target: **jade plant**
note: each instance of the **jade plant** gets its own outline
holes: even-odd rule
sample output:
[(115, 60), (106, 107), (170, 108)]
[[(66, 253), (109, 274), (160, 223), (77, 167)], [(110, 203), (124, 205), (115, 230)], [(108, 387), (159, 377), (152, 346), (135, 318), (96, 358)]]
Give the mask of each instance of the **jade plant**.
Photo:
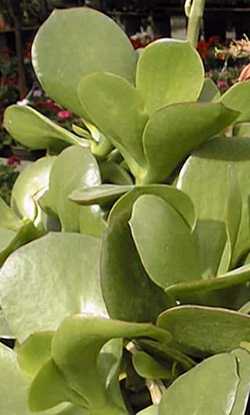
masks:
[(238, 83), (222, 96), (211, 80), (205, 79), (201, 59), (189, 42), (166, 39), (154, 42), (138, 54), (120, 28), (105, 15), (87, 8), (54, 11), (38, 32), (33, 45), (33, 64), (38, 78), (47, 94), (60, 105), (78, 116), (82, 123), (67, 131), (28, 106), (14, 105), (7, 108), (4, 118), (5, 129), (20, 143), (32, 149), (47, 149), (47, 155), (23, 169), (14, 186), (10, 206), (0, 201), (0, 338), (15, 340), (14, 349), (0, 345), (0, 413), (6, 415), (56, 414), (69, 415), (214, 415), (245, 415), (250, 389), (250, 231), (249, 221), (250, 163), (250, 82)]

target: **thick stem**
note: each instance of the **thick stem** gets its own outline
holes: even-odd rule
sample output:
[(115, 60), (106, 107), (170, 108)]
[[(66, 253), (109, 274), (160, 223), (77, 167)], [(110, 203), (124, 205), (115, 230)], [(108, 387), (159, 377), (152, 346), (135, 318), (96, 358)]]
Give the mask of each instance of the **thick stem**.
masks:
[(205, 0), (193, 0), (191, 5), (190, 0), (186, 0), (186, 12), (188, 15), (188, 20), (187, 39), (191, 44), (196, 49), (198, 42), (201, 25), (203, 15), (205, 7)]

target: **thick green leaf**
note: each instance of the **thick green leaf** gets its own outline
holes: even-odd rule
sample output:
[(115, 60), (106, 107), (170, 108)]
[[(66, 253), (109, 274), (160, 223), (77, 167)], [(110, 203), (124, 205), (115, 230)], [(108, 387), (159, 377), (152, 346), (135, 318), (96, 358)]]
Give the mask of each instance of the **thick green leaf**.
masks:
[[(204, 361), (179, 378), (167, 390), (164, 394), (159, 407), (159, 415), (218, 415), (231, 415), (234, 403), (236, 399), (239, 382), (236, 360), (231, 354), (221, 354), (212, 357)], [(244, 415), (240, 413), (236, 415)]]
[(173, 364), (177, 364), (185, 371), (190, 369), (195, 366), (196, 362), (188, 356), (183, 353), (174, 346), (172, 345), (160, 343), (150, 340), (147, 339), (138, 341), (137, 342), (142, 350), (149, 354), (156, 359), (161, 360), (164, 362), (172, 362)]
[(148, 194), (154, 195), (160, 197), (173, 207), (180, 215), (189, 227), (192, 229), (194, 228), (196, 219), (193, 205), (190, 199), (184, 192), (180, 191), (172, 186), (164, 185), (150, 185), (146, 186), (137, 186), (131, 191), (125, 195), (120, 198), (111, 211), (109, 217), (109, 221), (112, 222), (117, 216), (124, 215), (126, 216), (127, 221), (130, 219), (133, 205), (138, 198), (143, 195)]
[(204, 81), (203, 87), (199, 97), (199, 102), (212, 102), (217, 101), (220, 97), (220, 91), (216, 84), (215, 83), (211, 78), (206, 78)]
[(33, 412), (43, 411), (54, 407), (62, 403), (67, 402), (73, 402), (80, 406), (83, 406), (84, 400), (75, 392), (70, 389), (61, 373), (58, 369), (53, 360), (51, 359), (44, 364), (35, 377), (32, 382), (30, 387), (28, 403), (31, 410)]
[(73, 190), (80, 186), (94, 186), (100, 184), (100, 175), (98, 166), (96, 161), (89, 150), (81, 148), (77, 146), (71, 146), (63, 151), (57, 158), (51, 171), (49, 182), (49, 188), (48, 192), (41, 202), (44, 209), (51, 210), (60, 220), (63, 232), (80, 232), (96, 236), (100, 235), (104, 228), (104, 223), (101, 216), (101, 212), (99, 206), (81, 207), (69, 200), (69, 197)]
[(4, 115), (4, 126), (13, 138), (25, 146), (32, 149), (48, 149), (55, 150), (64, 148), (66, 144), (77, 144), (85, 147), (89, 147), (89, 142), (75, 135), (69, 131), (56, 124), (46, 117), (31, 107), (20, 105), (12, 105), (7, 108)]
[(14, 337), (10, 329), (7, 321), (4, 315), (2, 310), (0, 308), (0, 338), (4, 338), (9, 339)]
[[(168, 343), (171, 338), (167, 331), (159, 329), (150, 324), (144, 324), (132, 323), (95, 317), (91, 317), (87, 315), (76, 315), (65, 320), (56, 333), (52, 342), (52, 356), (56, 364), (62, 373), (68, 385), (87, 401), (87, 408), (93, 411), (93, 407), (97, 410), (103, 409), (103, 414), (107, 414), (110, 407), (110, 413), (125, 414), (128, 412), (121, 406), (119, 411), (112, 411), (112, 406), (117, 407), (112, 402), (112, 397), (107, 392), (102, 379), (102, 372), (98, 369), (97, 362), (97, 358), (104, 344), (111, 339), (120, 338), (132, 338), (148, 337), (160, 342)], [(80, 360), (78, 356), (83, 356)]]
[(81, 205), (89, 205), (93, 204), (106, 205), (114, 202), (121, 197), (121, 196), (134, 188), (134, 186), (130, 185), (114, 185), (105, 184), (88, 188), (79, 189), (74, 191), (70, 196), (70, 200), (71, 200)]
[[(148, 117), (145, 111), (144, 103), (138, 91), (129, 82), (122, 78), (109, 73), (97, 73), (84, 78), (80, 83), (79, 88), (79, 98), (83, 107), (89, 116), (94, 122), (98, 129), (103, 132), (120, 152), (129, 166), (132, 172), (136, 177), (145, 164), (145, 160), (142, 142), (142, 136)], [(107, 107), (110, 110), (106, 111)]]
[[(250, 237), (249, 233), (248, 212), (248, 205), (250, 157), (250, 141), (238, 138), (232, 139), (225, 138), (214, 140), (208, 143), (190, 157), (183, 167), (178, 180), (177, 187), (187, 193), (193, 201), (198, 219), (200, 230), (198, 230), (199, 238), (199, 244), (204, 251), (203, 258), (204, 266), (207, 270), (208, 275), (215, 275), (217, 272), (219, 260), (223, 251), (226, 237), (225, 223), (227, 219), (225, 214), (230, 196), (230, 182), (228, 179), (228, 171), (231, 166), (236, 173), (242, 197), (242, 211), (240, 227), (232, 261), (233, 265), (236, 264), (239, 257), (249, 249), (249, 243)], [(208, 182), (210, 190), (212, 188), (212, 193), (208, 191)]]
[(21, 218), (29, 218), (38, 228), (43, 228), (43, 218), (42, 211), (38, 204), (38, 199), (48, 189), (49, 183), (49, 178), (52, 166), (56, 159), (56, 157), (44, 157), (26, 167), (17, 178), (12, 191), (11, 201), (11, 205), (14, 211)]
[(147, 174), (142, 179), (144, 183), (161, 182), (169, 176), (177, 165), (181, 161), (192, 151), (219, 133), (236, 119), (238, 113), (225, 107), (219, 103), (181, 103), (163, 108), (152, 115), (145, 128), (143, 138), (143, 143), (147, 164)]
[(38, 238), (44, 234), (44, 232), (37, 229), (31, 221), (27, 220), (22, 220), (22, 224), (17, 232), (10, 231), (5, 229), (0, 229), (0, 265), (2, 265), (9, 255), (20, 247), (33, 240)]
[(172, 375), (171, 370), (171, 368), (164, 367), (163, 365), (158, 362), (148, 354), (142, 351), (137, 351), (132, 355), (132, 359), (134, 367), (137, 373), (142, 377), (152, 379), (171, 379)]
[[(115, 22), (106, 16), (90, 8), (74, 8), (67, 10), (57, 10), (53, 12), (49, 18), (42, 26), (39, 30), (34, 42), (32, 52), (32, 59), (36, 74), (47, 94), (57, 102), (79, 115), (84, 115), (81, 108), (77, 93), (77, 89), (79, 82), (82, 77), (95, 72), (110, 72), (123, 77), (131, 81), (134, 79), (137, 56), (131, 44), (126, 36)], [(62, 33), (67, 33), (66, 38), (62, 41)]]
[(174, 342), (181, 350), (194, 356), (206, 356), (218, 353), (231, 351), (239, 347), (241, 342), (250, 340), (250, 316), (226, 309), (213, 308), (196, 306), (180, 306), (166, 311), (160, 315), (157, 322), (158, 326), (167, 330), (173, 335)]
[[(166, 291), (167, 294), (182, 302), (191, 298), (193, 303), (195, 298), (201, 301), (202, 297), (206, 301), (210, 301), (206, 294), (212, 294), (212, 298), (209, 299), (215, 300), (215, 304), (210, 305), (222, 305), (237, 309), (249, 298), (249, 294), (250, 268), (248, 264), (239, 268), (237, 268), (223, 275), (190, 282), (179, 283), (169, 287)], [(200, 304), (207, 304), (203, 302)], [(216, 295), (217, 296), (217, 302), (216, 302)], [(243, 290), (243, 293), (240, 291)], [(243, 300), (240, 298), (243, 297)]]
[[(52, 233), (23, 247), (9, 257), (2, 268), (0, 274), (0, 302), (4, 313), (12, 331), (19, 341), (23, 341), (33, 333), (39, 331), (55, 330), (65, 317), (74, 313), (83, 312), (105, 315), (105, 310), (99, 284), (99, 265), (100, 245), (98, 239), (89, 236), (65, 233)], [(27, 298), (36, 300), (27, 302)]]
[(6, 259), (13, 251), (17, 249), (21, 246), (41, 236), (42, 232), (39, 231), (30, 220), (26, 219), (21, 220), (9, 206), (0, 197), (0, 265), (2, 265)]
[(144, 98), (146, 105), (147, 111), (151, 114), (163, 107), (175, 103), (191, 101), (196, 101), (201, 91), (204, 79), (204, 68), (200, 57), (195, 49), (188, 42), (184, 41), (169, 39), (165, 39), (154, 42), (144, 49), (138, 61), (137, 70), (136, 85), (139, 91)]
[(50, 359), (51, 353), (51, 344), (54, 332), (39, 332), (31, 335), (22, 345), (17, 347), (17, 356), (19, 367), (26, 373), (31, 376), (34, 376), (43, 365), (47, 361)]
[(241, 350), (235, 350), (232, 354), (236, 358), (238, 365), (238, 373), (240, 381), (237, 392), (236, 399), (232, 411), (229, 415), (245, 415), (249, 397), (250, 385), (250, 355), (247, 351)]
[(250, 109), (249, 111), (250, 103), (250, 97), (249, 99), (250, 91), (250, 81), (246, 81), (240, 82), (234, 85), (220, 98), (220, 102), (222, 102), (225, 106), (241, 113), (237, 119), (237, 123), (238, 122), (250, 121)]
[[(189, 228), (183, 219), (173, 207), (160, 197), (152, 195), (143, 195), (134, 203), (132, 215), (129, 223), (136, 246), (143, 264), (150, 277), (156, 284), (165, 289), (174, 284), (185, 281), (198, 280), (201, 276), (201, 270), (199, 263), (198, 248)], [(150, 221), (146, 220), (151, 217)], [(182, 252), (181, 258), (180, 251)]]
[(145, 272), (131, 235), (126, 216), (122, 215), (112, 221), (103, 237), (101, 261), (101, 278), (102, 290), (106, 306), (110, 316), (116, 319), (131, 321), (154, 321), (160, 312), (167, 308), (167, 300), (162, 290), (153, 283)]

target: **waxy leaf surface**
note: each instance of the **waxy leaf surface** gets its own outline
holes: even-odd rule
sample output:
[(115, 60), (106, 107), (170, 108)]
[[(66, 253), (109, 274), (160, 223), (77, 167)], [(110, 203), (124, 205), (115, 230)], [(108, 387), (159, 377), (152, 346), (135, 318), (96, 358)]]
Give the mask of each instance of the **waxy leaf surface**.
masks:
[(239, 347), (241, 342), (250, 340), (250, 316), (224, 309), (204, 307), (194, 306), (182, 306), (167, 310), (160, 315), (157, 322), (158, 325), (172, 333), (174, 341), (181, 350), (195, 356), (202, 356), (231, 351)]
[(185, 281), (196, 280), (200, 278), (201, 272), (199, 265), (198, 249), (196, 241), (193, 237), (190, 229), (183, 219), (173, 207), (158, 196), (150, 195), (139, 196), (139, 199), (134, 203), (132, 216), (129, 222), (133, 238), (143, 264), (150, 278), (158, 285), (164, 289), (176, 283)]
[(145, 48), (140, 56), (137, 66), (136, 86), (143, 97), (145, 101), (147, 110), (150, 115), (164, 106), (179, 102), (196, 101), (200, 93), (204, 78), (204, 71), (202, 62), (196, 50), (187, 42), (170, 39), (163, 39), (155, 42)]
[[(106, 16), (90, 8), (85, 8), (74, 8), (67, 10), (57, 10), (53, 12), (49, 18), (40, 28), (33, 44), (32, 53), (32, 59), (36, 74), (47, 94), (57, 102), (79, 115), (83, 115), (80, 103), (77, 94), (77, 89), (79, 82), (82, 77), (95, 72), (103, 72), (107, 71), (121, 76), (130, 81), (134, 79), (137, 56), (129, 40), (125, 34), (113, 20)], [(67, 34), (63, 41), (61, 36), (62, 32)]]
[[(239, 382), (239, 378), (237, 372), (237, 363), (235, 358), (229, 354), (221, 354), (212, 357), (206, 360), (192, 369), (184, 375), (178, 378), (168, 389), (164, 394), (159, 406), (159, 415), (191, 415), (231, 415), (234, 403), (236, 399)], [(237, 415), (245, 415), (240, 413)]]
[(31, 107), (20, 105), (12, 105), (7, 108), (4, 115), (4, 126), (14, 139), (25, 146), (31, 149), (49, 149), (54, 151), (63, 149), (68, 144), (77, 144), (87, 148), (89, 145), (88, 141), (81, 138), (75, 135), (69, 131), (56, 124), (48, 118)]
[(145, 128), (143, 138), (143, 144), (147, 165), (147, 174), (144, 179), (147, 182), (161, 182), (169, 176), (177, 165), (192, 151), (219, 133), (236, 119), (238, 113), (225, 107), (219, 103), (181, 103), (179, 104), (171, 105), (161, 109), (153, 114), (149, 120)]
[[(2, 268), (0, 275), (0, 302), (4, 313), (14, 335), (22, 342), (34, 332), (41, 330), (55, 330), (66, 316), (79, 312), (87, 312), (97, 314), (106, 314), (99, 284), (99, 265), (98, 260), (100, 253), (100, 245), (99, 240), (90, 236), (66, 233), (52, 233), (23, 247), (9, 257)], [(27, 301), (28, 297), (36, 301)]]
[(47, 191), (49, 184), (49, 180), (51, 169), (57, 157), (44, 157), (27, 166), (18, 177), (14, 185), (11, 198), (11, 205), (14, 211), (21, 218), (29, 218), (38, 228), (43, 228), (43, 214), (38, 202), (40, 196)]
[(79, 96), (82, 106), (94, 122), (100, 131), (104, 133), (121, 153), (128, 164), (133, 174), (136, 175), (138, 169), (138, 165), (143, 168), (145, 161), (142, 142), (142, 136), (148, 117), (145, 111), (144, 103), (138, 91), (126, 80), (112, 74), (106, 73), (97, 73), (84, 78), (79, 85)]

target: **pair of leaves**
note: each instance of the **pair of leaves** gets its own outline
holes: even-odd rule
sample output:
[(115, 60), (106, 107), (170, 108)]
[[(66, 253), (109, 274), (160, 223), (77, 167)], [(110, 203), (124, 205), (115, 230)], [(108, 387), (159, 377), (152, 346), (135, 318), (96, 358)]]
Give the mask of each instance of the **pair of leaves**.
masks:
[[(169, 305), (169, 301), (161, 288), (163, 283), (158, 282), (159, 288), (155, 283), (157, 277), (154, 272), (155, 279), (145, 265), (144, 257), (141, 252), (138, 253), (137, 247), (131, 233), (128, 222), (131, 216), (134, 204), (147, 197), (153, 197), (157, 202), (160, 197), (160, 203), (168, 203), (167, 207), (170, 211), (174, 218), (178, 215), (177, 221), (180, 221), (186, 234), (190, 233), (195, 221), (194, 213), (192, 204), (187, 196), (183, 193), (170, 186), (157, 185), (137, 187), (119, 199), (111, 211), (109, 218), (109, 225), (103, 239), (101, 262), (102, 289), (106, 304), (110, 315), (114, 318), (131, 321), (154, 321), (158, 314)], [(142, 215), (145, 224), (148, 220), (148, 215), (152, 216), (152, 209), (150, 212)], [(155, 261), (155, 250), (150, 255), (150, 259)], [(168, 273), (165, 279), (167, 284), (167, 279), (170, 275), (170, 268), (164, 271)], [(154, 243), (157, 248), (159, 236)], [(167, 248), (163, 260), (168, 255)], [(150, 239), (150, 245), (152, 249), (152, 239)], [(165, 231), (161, 231), (160, 238)], [(145, 243), (148, 245), (145, 236)], [(157, 253), (157, 262), (159, 258)], [(130, 257), (130, 261), (126, 260)]]
[(29, 338), (18, 350), (18, 358), (22, 368), (34, 378), (32, 382), (29, 397), (30, 408), (36, 411), (45, 410), (67, 401), (77, 404), (89, 410), (91, 415), (99, 413), (107, 414), (127, 414), (120, 393), (118, 380), (119, 370), (122, 354), (122, 338), (151, 338), (158, 342), (168, 343), (172, 337), (166, 331), (149, 324), (130, 323), (105, 319), (98, 317), (92, 317), (82, 314), (68, 318), (62, 323), (56, 333), (38, 333)]
[[(237, 117), (238, 113), (226, 108), (220, 103), (184, 103), (165, 106), (152, 114), (149, 119), (139, 92), (125, 80), (111, 74), (99, 73), (83, 78), (79, 87), (79, 94), (83, 107), (87, 109), (89, 115), (101, 131), (110, 138), (116, 148), (120, 151), (138, 182), (146, 183), (159, 182), (165, 179), (173, 170), (182, 159), (194, 149), (221, 131)], [(107, 106), (111, 107), (111, 115), (104, 110)]]

